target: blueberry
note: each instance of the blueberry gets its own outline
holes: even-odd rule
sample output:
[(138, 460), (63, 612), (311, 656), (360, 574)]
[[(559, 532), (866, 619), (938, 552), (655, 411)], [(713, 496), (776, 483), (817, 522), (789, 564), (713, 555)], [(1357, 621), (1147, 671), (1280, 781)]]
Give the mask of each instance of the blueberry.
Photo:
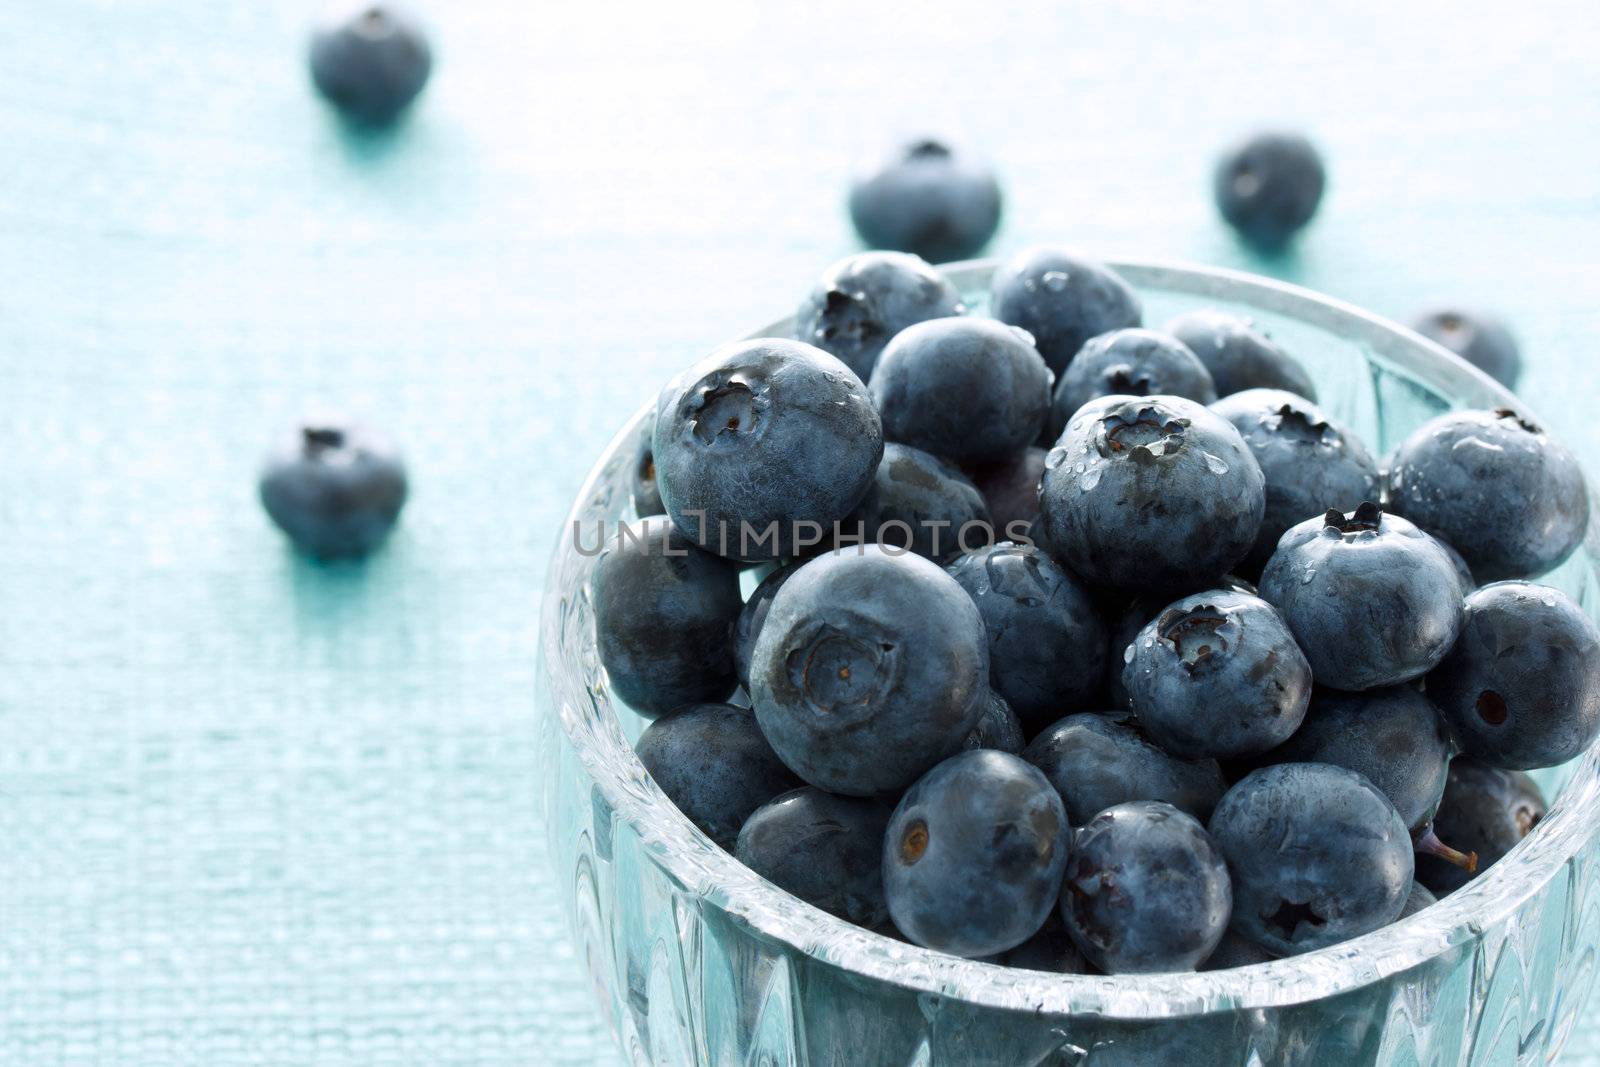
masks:
[(385, 438), (361, 427), (318, 421), (301, 426), (283, 448), (268, 457), (259, 479), (259, 497), (270, 518), (300, 550), (320, 559), (359, 557), (370, 553), (388, 537), (398, 519), (408, 493), (407, 475), (400, 455)]
[(1348, 430), (1334, 422), (1315, 404), (1294, 393), (1277, 389), (1249, 389), (1229, 396), (1211, 405), (1213, 411), (1235, 425), (1260, 464), (1266, 484), (1266, 509), (1260, 529), (1244, 568), (1258, 575), (1287, 529), (1332, 507), (1342, 508), (1378, 498), (1380, 485), (1377, 465), (1366, 446)]
[(884, 794), (904, 787), (958, 747), (988, 709), (988, 654), (982, 619), (970, 598), (952, 578), (924, 558), (871, 545), (823, 556), (802, 565), (774, 596), (752, 657), (751, 682), (756, 718), (779, 756), (809, 783), (827, 791), (854, 795)]
[(375, 126), (390, 123), (422, 92), (432, 68), (432, 52), (421, 27), (407, 12), (388, 3), (363, 3), (353, 15), (342, 12), (314, 31), (310, 48), (310, 70), (315, 86), (323, 96), (354, 121)]
[(1243, 557), (1254, 541), (1264, 511), (1264, 482), (1259, 465), (1233, 426), (1198, 403), (1176, 397), (1112, 397), (1091, 401), (1075, 414), (1047, 459), (1041, 490), (1041, 513), (1050, 547), (1056, 557), (1092, 583), (1130, 590), (1179, 591), (1212, 585)]
[(800, 784), (772, 752), (748, 710), (721, 703), (687, 705), (649, 724), (634, 747), (642, 764), (676, 807), (720, 847), (732, 851), (740, 830), (752, 813), (777, 795), (795, 788)]
[(1106, 974), (1192, 971), (1214, 951), (1228, 926), (1233, 901), (1226, 863), (1198, 821), (1167, 803), (1144, 801), (1118, 805), (1100, 812), (1076, 833), (1065, 873), (1060, 910), (1067, 929), (1086, 958)]
[[(1495, 769), (1463, 755), (1452, 760), (1442, 803), (1434, 823), (1435, 834), (1455, 848), (1476, 854), (1476, 873), (1481, 873), (1500, 859), (1533, 830), (1546, 814), (1546, 803), (1536, 783), (1524, 772)], [(1416, 859), (1417, 879), (1440, 897), (1463, 887), (1474, 875), (1459, 864), (1422, 854)]]
[(1163, 331), (1176, 337), (1190, 349), (1211, 374), (1219, 397), (1225, 397), (1248, 389), (1261, 388), (1282, 389), (1315, 402), (1316, 392), (1310, 376), (1296, 360), (1257, 329), (1247, 320), (1222, 311), (1203, 309), (1182, 314), (1167, 322)]
[(1210, 373), (1187, 346), (1170, 335), (1138, 327), (1112, 331), (1089, 339), (1062, 374), (1055, 391), (1046, 439), (1053, 443), (1074, 413), (1091, 400), (1110, 395), (1175, 395), (1206, 405), (1218, 399)]
[(879, 799), (836, 796), (808, 786), (778, 796), (753, 813), (738, 834), (735, 854), (742, 863), (777, 886), (812, 905), (855, 924), (870, 928), (882, 924), (888, 916), (882, 881), (883, 841), (893, 806)]
[(992, 284), (992, 313), (1003, 322), (1023, 328), (1033, 336), (1037, 349), (1055, 375), (1060, 376), (1087, 339), (1116, 329), (1139, 326), (1142, 318), (1142, 305), (1133, 290), (1118, 275), (1099, 263), (1056, 247), (1028, 248), (995, 271)]
[(1538, 576), (1562, 563), (1580, 543), (1588, 526), (1589, 504), (1586, 482), (1574, 454), (1510, 410), (1449, 412), (1424, 424), (1401, 443), (1389, 462), (1389, 508), (1455, 547), (1467, 561), (1479, 583)]
[(1460, 356), (1509, 388), (1515, 388), (1521, 371), (1521, 358), (1518, 344), (1505, 323), (1493, 315), (1450, 308), (1427, 311), (1411, 321), (1411, 329)]
[(598, 652), (615, 694), (643, 716), (655, 717), (687, 703), (724, 700), (733, 690), (736, 682), (732, 645), (732, 631), (741, 608), (737, 569), (726, 560), (699, 550), (662, 515), (620, 528), (598, 561), (592, 583)]
[(912, 445), (958, 463), (995, 462), (1019, 452), (1038, 439), (1049, 411), (1052, 375), (1026, 333), (991, 320), (961, 317), (935, 319), (909, 326), (893, 338), (882, 353), (869, 381), (869, 390), (882, 418), (885, 440)]
[(1106, 631), (1091, 599), (1081, 582), (1036, 547), (1002, 542), (962, 557), (949, 567), (950, 573), (977, 605), (987, 629), (992, 684), (1032, 732), (1055, 720), (1063, 707), (1083, 706), (1099, 695), (1106, 657)]
[(1229, 148), (1216, 165), (1213, 184), (1218, 211), (1246, 242), (1267, 253), (1280, 250), (1313, 218), (1321, 199), (1326, 182), (1322, 159), (1312, 144), (1298, 133), (1260, 132)]
[(641, 517), (666, 514), (656, 482), (656, 474), (653, 451), (654, 420), (653, 415), (643, 426), (636, 446), (630, 480), (631, 498), (637, 515)]
[(734, 655), (737, 675), (742, 686), (748, 689), (750, 682), (750, 663), (756, 641), (772, 601), (778, 590), (797, 571), (798, 563), (790, 563), (775, 569), (762, 579), (745, 602), (739, 614), (734, 631)]
[(965, 314), (966, 308), (953, 284), (919, 257), (893, 252), (867, 252), (848, 257), (831, 265), (800, 306), (795, 319), (795, 338), (813, 344), (837, 357), (864, 380), (870, 377), (881, 352), (890, 340), (906, 327), (926, 320)]
[(1215, 971), (1266, 963), (1278, 958), (1264, 948), (1242, 937), (1230, 928), (1222, 937), (1216, 948), (1199, 969), (1203, 971)]
[(1023, 758), (1040, 768), (1061, 796), (1071, 824), (1082, 825), (1099, 812), (1118, 804), (1137, 801), (1163, 801), (1200, 819), (1208, 818), (1227, 786), (1215, 759), (1180, 759), (1155, 746), (1137, 727), (1137, 720), (1125, 712), (1069, 714), (1041, 732), (1022, 753)]
[(726, 345), (675, 378), (659, 398), (653, 444), (657, 483), (668, 514), (700, 547), (746, 561), (794, 556), (797, 545), (843, 519), (867, 492), (882, 456), (881, 424), (861, 381), (838, 361), (811, 346), (788, 340), (766, 338)]
[(956, 467), (929, 453), (904, 445), (887, 443), (876, 474), (860, 504), (841, 522), (841, 541), (861, 537), (868, 543), (878, 543), (914, 552), (941, 564), (961, 554), (963, 542), (975, 548), (991, 540), (992, 523), (981, 493)]
[(1508, 769), (1525, 769), (1559, 765), (1581, 754), (1600, 732), (1600, 629), (1574, 600), (1553, 588), (1509, 580), (1484, 586), (1467, 597), (1459, 640), (1427, 679), (1427, 691), (1449, 722), (1462, 751), (1489, 764)]
[(955, 755), (926, 773), (902, 797), (890, 822), (883, 849), (883, 878), (890, 912), (896, 927), (918, 945), (961, 956), (983, 957), (1015, 948), (1038, 931), (1055, 903), (1068, 854), (1069, 830), (1059, 796), (1037, 769), (1012, 754), (977, 749)]
[(1318, 684), (1354, 692), (1404, 682), (1424, 675), (1446, 655), (1461, 629), (1462, 591), (1453, 564), (1438, 543), (1400, 516), (1383, 513), (1377, 506), (1365, 501), (1355, 511), (1343, 514), (1335, 510), (1296, 525), (1284, 534), (1260, 581), (1261, 596), (1280, 611), (1309, 660)]
[(1233, 930), (1277, 955), (1292, 955), (1335, 944), (1382, 927), (1398, 917), (1412, 886), (1414, 865), (1410, 834), (1391, 802), (1359, 773), (1328, 764), (1279, 764), (1252, 772), (1227, 792), (1211, 817), (1208, 830), (1227, 860), (1234, 892)]
[(999, 962), (1007, 967), (1059, 974), (1094, 974), (1094, 969), (1083, 956), (1056, 912), (1052, 912), (1038, 932), (1017, 947), (1001, 954)]
[(1039, 515), (1038, 493), (1047, 454), (1043, 448), (1030, 447), (998, 462), (968, 468), (973, 481), (983, 496), (999, 539), (1016, 541), (1032, 537), (1033, 527)]
[(1000, 187), (991, 169), (983, 160), (939, 140), (924, 138), (897, 147), (881, 165), (854, 183), (849, 200), (850, 213), (859, 236), (871, 247), (914, 253), (936, 263), (970, 258), (980, 252), (998, 229), (1001, 211)]
[(1138, 634), (1125, 653), (1123, 680), (1130, 704), (1146, 733), (1167, 751), (1190, 757), (1238, 757), (1263, 752), (1288, 739), (1304, 721), (1312, 687), (1312, 670), (1279, 613), (1257, 596), (1215, 589), (1182, 599), (1168, 606)]
[[(1431, 891), (1419, 881), (1413, 883), (1402, 910), (1398, 918), (1403, 919), (1415, 914), (1436, 903), (1437, 899)], [(1418, 857), (1416, 866), (1420, 869), (1425, 857)]]
[[(1127, 691), (1123, 684), (1123, 672), (1129, 647), (1142, 629), (1157, 617), (1170, 601), (1167, 596), (1147, 593), (1110, 601), (1102, 608), (1108, 621), (1107, 689), (1111, 707), (1126, 711), (1130, 706)], [(1217, 584), (1217, 588), (1255, 596), (1258, 592), (1254, 585), (1233, 575), (1225, 575)]]
[(1442, 718), (1430, 700), (1411, 686), (1393, 686), (1354, 694), (1320, 688), (1314, 693), (1303, 726), (1288, 741), (1261, 757), (1260, 763), (1311, 762), (1337, 765), (1360, 773), (1389, 798), (1412, 833), (1420, 832), (1434, 816), (1444, 789), (1451, 749)]
[(1025, 739), (1022, 723), (1006, 701), (999, 694), (992, 691), (988, 694), (986, 707), (982, 716), (963, 742), (962, 749), (990, 749), (1015, 754), (1020, 753), (1024, 747)]

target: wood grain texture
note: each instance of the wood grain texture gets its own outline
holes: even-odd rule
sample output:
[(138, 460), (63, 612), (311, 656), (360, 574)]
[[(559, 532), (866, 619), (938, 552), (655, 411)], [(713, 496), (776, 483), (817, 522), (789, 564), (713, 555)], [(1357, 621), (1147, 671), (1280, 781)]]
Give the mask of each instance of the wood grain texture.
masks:
[[(546, 556), (567, 502), (613, 429), (670, 373), (713, 345), (788, 311), (823, 265), (854, 248), (841, 205), (847, 174), (895, 134), (935, 129), (971, 139), (997, 160), (1009, 195), (1000, 251), (1036, 241), (1261, 269), (1399, 317), (1432, 300), (1472, 301), (1504, 311), (1526, 345), (1528, 399), (1587, 458), (1600, 445), (1595, 278), (1600, 270), (1600, 14), (1592, 3), (1355, 5), (803, 4), (436, 3), (437, 75), (413, 120), (387, 140), (349, 138), (310, 93), (301, 60), (310, 5), (296, 1), (55, 0), (0, 6), (0, 560), (0, 1061), (9, 1064), (582, 1064), (614, 1061), (566, 944), (543, 854), (529, 750), (535, 610)], [(253, 469), (270, 436), (308, 406), (356, 410), (408, 444), (416, 491), (397, 541), (365, 570), (318, 571), (290, 558), (255, 507)], [(1261, 121), (1305, 126), (1326, 150), (1333, 178), (1323, 212), (1295, 256), (1266, 264), (1241, 252), (1213, 216), (1206, 177), (1220, 144)], [(1600, 1025), (1575, 1036), (1568, 1062), (1600, 1065)]]

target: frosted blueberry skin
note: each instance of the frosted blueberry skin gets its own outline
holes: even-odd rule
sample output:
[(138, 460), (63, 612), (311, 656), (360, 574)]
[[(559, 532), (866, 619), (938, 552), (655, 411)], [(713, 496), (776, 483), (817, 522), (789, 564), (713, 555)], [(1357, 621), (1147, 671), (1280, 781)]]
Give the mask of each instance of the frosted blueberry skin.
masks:
[(301, 551), (320, 559), (356, 558), (371, 553), (390, 535), (408, 496), (408, 481), (403, 461), (391, 442), (369, 430), (346, 423), (305, 423), (265, 463), (258, 482), (259, 497), (267, 514)]
[(1401, 517), (1383, 512), (1369, 501), (1345, 515), (1331, 510), (1324, 516), (1302, 522), (1286, 532), (1262, 574), (1260, 596), (1276, 608), (1288, 624), (1320, 684), (1342, 690), (1357, 691), (1398, 684), (1423, 676), (1445, 657), (1460, 631), (1463, 611), (1462, 590), (1454, 566), (1438, 542)]
[(963, 750), (980, 749), (990, 749), (1013, 754), (1020, 754), (1025, 744), (1024, 728), (1019, 718), (1003, 698), (991, 690), (988, 695), (984, 712), (977, 724), (969, 733), (961, 746)]
[(432, 51), (420, 26), (407, 12), (389, 3), (366, 3), (319, 26), (312, 36), (309, 58), (310, 73), (318, 91), (352, 121), (378, 127), (393, 122), (414, 100), (426, 84), (432, 69)]
[(799, 786), (799, 782), (777, 758), (761, 734), (749, 710), (719, 703), (687, 705), (649, 724), (634, 747), (641, 762), (674, 805), (720, 847), (732, 851), (741, 828), (752, 813), (774, 797)]
[(1314, 692), (1303, 725), (1289, 740), (1258, 758), (1261, 765), (1279, 763), (1326, 763), (1359, 772), (1388, 797), (1413, 835), (1423, 830), (1436, 813), (1444, 790), (1452, 749), (1443, 719), (1429, 699), (1412, 686), (1402, 685), (1352, 693), (1320, 688)]
[(1247, 243), (1266, 253), (1280, 251), (1313, 218), (1327, 182), (1320, 154), (1306, 138), (1295, 133), (1267, 131), (1254, 134), (1228, 149), (1216, 164), (1212, 188), (1220, 215)]
[(1053, 376), (1025, 332), (988, 319), (955, 317), (927, 321), (907, 327), (888, 343), (874, 368), (868, 388), (881, 417), (885, 440), (907, 444), (961, 464), (1000, 461), (1036, 442), (1048, 416)]
[(750, 683), (749, 670), (756, 639), (764, 622), (772, 600), (778, 590), (797, 570), (799, 562), (791, 562), (776, 569), (762, 579), (745, 602), (736, 621), (734, 632), (734, 653), (736, 670), (741, 686), (748, 690)]
[(1137, 721), (1130, 713), (1111, 711), (1067, 715), (1041, 732), (1022, 752), (1022, 757), (1040, 769), (1061, 796), (1071, 824), (1083, 825), (1097, 813), (1118, 804), (1140, 801), (1163, 801), (1199, 819), (1208, 818), (1228, 786), (1215, 759), (1180, 759), (1155, 746), (1138, 728)]
[(1242, 937), (1230, 928), (1226, 931), (1213, 952), (1198, 969), (1202, 971), (1223, 970), (1269, 962), (1279, 958), (1264, 948)]
[(918, 556), (871, 545), (809, 560), (776, 593), (755, 645), (750, 673), (756, 719), (779, 756), (808, 783), (831, 792), (860, 796), (890, 793), (903, 788), (959, 747), (987, 710), (989, 663), (982, 617), (963, 589), (937, 566)]
[(967, 467), (969, 474), (984, 498), (995, 528), (997, 539), (1016, 541), (1025, 536), (1031, 536), (1032, 527), (1039, 515), (1038, 493), (1047, 453), (1043, 448), (1032, 446), (998, 462)]
[(641, 517), (666, 514), (657, 485), (653, 451), (654, 420), (652, 416), (643, 426), (636, 445), (630, 476), (630, 494), (637, 515)]
[(1210, 818), (1209, 832), (1228, 862), (1234, 897), (1232, 930), (1279, 956), (1293, 955), (1345, 941), (1389, 924), (1399, 916), (1412, 887), (1414, 867), (1411, 836), (1395, 808), (1377, 788), (1354, 771), (1325, 764), (1281, 764), (1254, 771), (1228, 791)]
[(849, 195), (849, 212), (858, 234), (867, 246), (913, 253), (937, 264), (974, 257), (992, 238), (1000, 222), (1002, 199), (999, 184), (988, 164), (973, 153), (934, 138), (920, 138), (896, 147), (881, 163), (855, 181)]
[(1487, 585), (1468, 595), (1459, 639), (1427, 678), (1427, 692), (1449, 722), (1461, 751), (1491, 765), (1507, 769), (1528, 769), (1559, 765), (1581, 754), (1600, 732), (1600, 630), (1577, 603), (1565, 594), (1548, 587), (1518, 580)]
[(1448, 412), (1422, 425), (1401, 443), (1388, 463), (1388, 508), (1452, 545), (1466, 560), (1480, 585), (1505, 579), (1537, 577), (1564, 562), (1580, 544), (1588, 525), (1589, 501), (1586, 481), (1575, 455), (1536, 426), (1507, 410)]
[(612, 537), (596, 565), (592, 588), (598, 653), (613, 692), (638, 713), (653, 718), (686, 704), (724, 700), (735, 689), (736, 678), (732, 636), (741, 608), (737, 569), (729, 561), (699, 550), (662, 515), (631, 523)]
[(1025, 250), (995, 270), (992, 282), (991, 309), (995, 318), (1028, 331), (1051, 371), (1059, 377), (1089, 338), (1117, 329), (1141, 325), (1142, 305), (1131, 287), (1105, 265), (1060, 248), (1036, 247)]
[(1000, 955), (998, 962), (1008, 967), (1060, 974), (1094, 974), (1095, 970), (1084, 957), (1061, 921), (1057, 910), (1050, 915), (1041, 929), (1021, 945)]
[(962, 528), (975, 523), (966, 533), (966, 543), (975, 547), (989, 542), (993, 525), (981, 492), (956, 467), (931, 454), (906, 445), (886, 443), (878, 469), (861, 501), (841, 523), (840, 550), (851, 551), (846, 545), (858, 536), (866, 543), (882, 543), (942, 563), (960, 556)]
[(1413, 330), (1465, 359), (1510, 389), (1514, 389), (1520, 376), (1522, 363), (1518, 344), (1506, 324), (1499, 318), (1487, 313), (1454, 308), (1440, 308), (1427, 311), (1413, 319), (1410, 325)]
[(958, 558), (947, 570), (972, 598), (983, 618), (988, 638), (991, 683), (1033, 733), (1058, 717), (1061, 709), (1089, 705), (1100, 692), (1107, 651), (1106, 629), (1089, 594), (1080, 581), (1036, 547), (1004, 542)]
[(1252, 547), (1265, 507), (1264, 482), (1258, 463), (1233, 425), (1195, 402), (1172, 396), (1137, 398), (1111, 396), (1092, 401), (1076, 413), (1047, 459), (1040, 496), (1045, 538), (1055, 558), (1092, 583), (1124, 590), (1175, 594), (1215, 584)]
[(862, 382), (836, 359), (809, 345), (782, 339), (765, 338), (725, 345), (678, 376), (659, 394), (653, 439), (657, 486), (667, 511), (679, 528), (701, 547), (732, 558), (755, 561), (789, 557), (812, 530), (804, 522), (829, 530), (858, 504), (871, 483), (883, 451), (881, 423)]
[(1090, 338), (1062, 373), (1055, 389), (1045, 441), (1052, 444), (1078, 409), (1091, 400), (1110, 395), (1138, 396), (1175, 395), (1208, 405), (1218, 398), (1210, 373), (1187, 346), (1173, 336), (1144, 328), (1127, 328)]
[(836, 796), (811, 787), (802, 787), (776, 797), (752, 813), (739, 832), (734, 852), (739, 861), (780, 888), (817, 908), (866, 928), (879, 925), (889, 918), (882, 883), (883, 839), (893, 806), (879, 799)]
[(1012, 754), (978, 749), (953, 756), (924, 775), (902, 797), (889, 824), (882, 853), (884, 887), (894, 925), (917, 945), (969, 958), (988, 956), (1017, 947), (1038, 931), (1057, 901), (1069, 847), (1069, 829), (1059, 796), (1037, 769)]
[(1310, 376), (1296, 360), (1252, 325), (1248, 320), (1219, 310), (1203, 309), (1182, 314), (1167, 322), (1162, 330), (1176, 337), (1190, 349), (1211, 374), (1219, 398), (1249, 389), (1260, 388), (1282, 389), (1315, 402), (1316, 392)]
[(1098, 813), (1076, 833), (1065, 873), (1060, 906), (1063, 922), (1084, 956), (1106, 974), (1191, 971), (1212, 954), (1228, 926), (1233, 902), (1227, 864), (1198, 821), (1168, 804), (1146, 801), (1119, 805)]
[(795, 337), (837, 357), (863, 380), (869, 379), (882, 350), (894, 336), (910, 325), (927, 320), (965, 314), (966, 308), (955, 286), (920, 257), (896, 252), (866, 252), (847, 257), (831, 265), (801, 304), (795, 317)]
[(1378, 500), (1380, 485), (1377, 463), (1363, 443), (1311, 402), (1289, 391), (1276, 389), (1250, 389), (1230, 395), (1212, 404), (1210, 409), (1234, 425), (1259, 462), (1265, 479), (1266, 507), (1257, 539), (1242, 567), (1248, 573), (1259, 574), (1288, 528), (1333, 508), (1346, 509), (1367, 500)]
[(1312, 670), (1283, 620), (1269, 604), (1253, 595), (1214, 589), (1173, 602), (1140, 631), (1124, 654), (1123, 684), (1133, 710), (1147, 734), (1165, 750), (1187, 757), (1235, 758), (1264, 752), (1288, 739), (1303, 724), (1312, 689)]
[[(1480, 874), (1499, 860), (1534, 829), (1547, 812), (1545, 801), (1536, 782), (1524, 772), (1495, 769), (1464, 755), (1451, 761), (1446, 789), (1433, 825), (1436, 836), (1450, 847), (1477, 855), (1476, 874)], [(1416, 856), (1417, 880), (1441, 897), (1461, 888), (1475, 876), (1460, 866), (1430, 855)]]

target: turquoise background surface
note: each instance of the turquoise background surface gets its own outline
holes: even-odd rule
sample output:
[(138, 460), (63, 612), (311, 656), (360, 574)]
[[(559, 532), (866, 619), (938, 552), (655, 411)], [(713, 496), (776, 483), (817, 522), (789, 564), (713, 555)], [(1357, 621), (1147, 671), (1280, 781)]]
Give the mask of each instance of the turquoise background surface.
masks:
[[(1530, 362), (1522, 392), (1595, 467), (1600, 333), (1600, 9), (1591, 3), (1350, 5), (788, 4), (436, 3), (437, 76), (413, 119), (389, 139), (349, 138), (309, 91), (301, 53), (312, 6), (295, 0), (15, 0), (0, 7), (0, 841), (0, 1065), (475, 1065), (616, 1063), (565, 940), (534, 801), (531, 692), (538, 589), (563, 510), (606, 440), (664, 377), (714, 345), (786, 313), (825, 264), (855, 247), (840, 203), (851, 166), (899, 133), (941, 130), (972, 140), (996, 159), (1010, 196), (1000, 252), (1034, 241), (1259, 269), (1400, 317), (1433, 299), (1481, 302), (1510, 316)], [(332, 408), (365, 415), (408, 446), (415, 491), (398, 538), (366, 567), (317, 568), (293, 559), (254, 503), (254, 469), (268, 442), (302, 411)], [(1333, 179), (1322, 213), (1295, 256), (1268, 264), (1245, 254), (1215, 220), (1206, 185), (1214, 151), (1239, 130), (1274, 120), (1306, 127), (1326, 149)], [(1567, 1062), (1600, 1065), (1600, 1023), (1575, 1037)]]

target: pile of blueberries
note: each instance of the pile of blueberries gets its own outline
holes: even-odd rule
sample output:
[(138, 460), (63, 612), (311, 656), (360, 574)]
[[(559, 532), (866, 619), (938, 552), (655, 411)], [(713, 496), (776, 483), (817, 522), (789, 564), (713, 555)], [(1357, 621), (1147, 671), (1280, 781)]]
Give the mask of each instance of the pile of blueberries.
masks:
[(1357, 937), (1425, 907), (1507, 853), (1544, 815), (1544, 800), (1525, 771), (1576, 757), (1600, 732), (1600, 631), (1567, 595), (1526, 580), (1556, 567), (1578, 547), (1589, 522), (1585, 483), (1573, 454), (1513, 411), (1453, 411), (1422, 425), (1381, 466), (1363, 443), (1317, 406), (1313, 380), (1293, 357), (1243, 319), (1203, 309), (1146, 330), (1139, 297), (1111, 269), (1062, 248), (1034, 248), (995, 273), (989, 319), (970, 314), (946, 278), (912, 254), (864, 252), (831, 267), (799, 308), (793, 338), (764, 338), (721, 347), (664, 387), (638, 448), (632, 493), (639, 518), (617, 530), (598, 559), (591, 590), (598, 648), (613, 693), (650, 720), (636, 752), (665, 795), (712, 840), (784, 890), (847, 921), (939, 951), (1039, 970), (1104, 974), (1225, 968), (1297, 954)]

